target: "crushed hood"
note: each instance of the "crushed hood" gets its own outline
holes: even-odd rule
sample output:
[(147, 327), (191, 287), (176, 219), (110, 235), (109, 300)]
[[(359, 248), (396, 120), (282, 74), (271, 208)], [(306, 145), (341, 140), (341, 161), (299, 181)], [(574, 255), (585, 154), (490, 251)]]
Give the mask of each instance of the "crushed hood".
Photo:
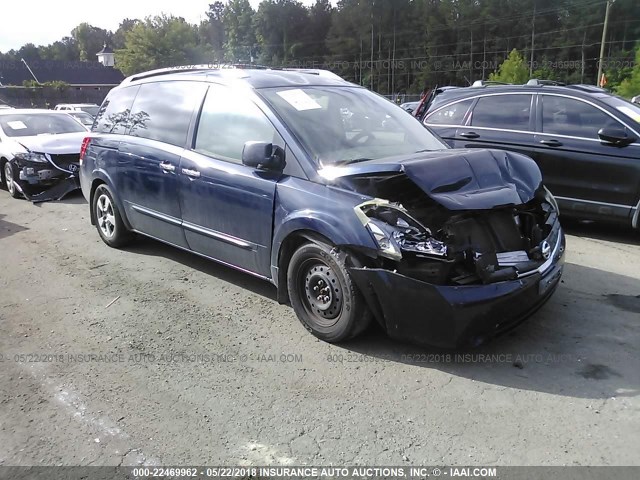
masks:
[(358, 163), (341, 167), (328, 167), (321, 170), (320, 175), (329, 182), (352, 177), (363, 177), (384, 174), (404, 174), (431, 198), (446, 208), (452, 210), (489, 209), (501, 206), (522, 204), (531, 200), (543, 182), (539, 168), (531, 158), (520, 154), (498, 150), (471, 149), (465, 150), (452, 149), (417, 154), (410, 157), (396, 158)]
[(32, 152), (54, 154), (72, 154), (79, 153), (81, 148), (82, 140), (87, 136), (89, 132), (75, 132), (71, 133), (45, 135), (18, 137), (13, 137), (15, 142)]

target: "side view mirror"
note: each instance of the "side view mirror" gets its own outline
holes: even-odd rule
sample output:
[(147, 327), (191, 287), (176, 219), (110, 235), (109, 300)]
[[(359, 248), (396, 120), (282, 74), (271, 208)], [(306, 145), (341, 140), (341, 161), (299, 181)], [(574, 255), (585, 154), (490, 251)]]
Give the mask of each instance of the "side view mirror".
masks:
[(283, 171), (285, 164), (285, 151), (280, 147), (271, 143), (253, 141), (245, 142), (242, 154), (242, 161), (244, 165), (254, 168), (275, 171)]
[(598, 131), (598, 137), (604, 142), (612, 144), (618, 146), (624, 146), (629, 144), (635, 141), (636, 139), (634, 136), (630, 135), (626, 128), (614, 127), (604, 127)]

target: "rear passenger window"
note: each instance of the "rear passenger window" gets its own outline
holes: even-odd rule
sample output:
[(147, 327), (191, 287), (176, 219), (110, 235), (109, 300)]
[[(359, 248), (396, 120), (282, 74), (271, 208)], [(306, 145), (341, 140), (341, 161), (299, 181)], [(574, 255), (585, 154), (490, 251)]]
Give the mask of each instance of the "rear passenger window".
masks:
[(284, 148), (284, 142), (263, 112), (250, 100), (239, 98), (225, 87), (215, 85), (211, 85), (204, 103), (198, 126), (194, 149), (198, 152), (207, 155), (228, 160), (237, 163), (241, 163), (244, 144), (249, 141), (258, 141), (276, 144)]
[(517, 94), (515, 95), (493, 95), (479, 98), (478, 102), (472, 113), (471, 121), (471, 125), (480, 127), (497, 128), (515, 130), (522, 130), (526, 131), (530, 130), (529, 125), (532, 95)]
[(448, 105), (437, 110), (426, 118), (425, 122), (426, 124), (441, 125), (462, 125), (465, 115), (474, 100), (470, 99)]
[[(96, 117), (95, 123), (92, 130), (96, 132), (105, 133), (123, 134), (127, 129), (127, 123), (133, 101), (139, 89), (138, 85), (129, 87), (116, 89), (109, 93), (102, 105)], [(61, 109), (66, 109), (66, 107), (61, 107)]]
[(195, 107), (199, 107), (206, 85), (202, 82), (172, 81), (142, 84), (133, 104), (129, 118), (129, 135), (159, 141), (178, 146), (185, 146), (191, 118)]
[(598, 139), (597, 132), (604, 127), (623, 126), (614, 119), (599, 109), (582, 101), (570, 98), (548, 95), (543, 95), (542, 133), (572, 136), (587, 138)]

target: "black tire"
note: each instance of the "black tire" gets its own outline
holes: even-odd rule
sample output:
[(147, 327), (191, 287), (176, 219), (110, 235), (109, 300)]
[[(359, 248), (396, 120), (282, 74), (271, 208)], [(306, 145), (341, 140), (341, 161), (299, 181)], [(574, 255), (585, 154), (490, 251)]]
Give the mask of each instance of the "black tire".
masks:
[(306, 243), (297, 249), (291, 257), (287, 274), (288, 291), (291, 303), (298, 318), (308, 331), (320, 339), (329, 342), (338, 342), (350, 339), (364, 331), (371, 321), (372, 315), (363, 298), (351, 278), (345, 262), (347, 258), (347, 254), (329, 246), (316, 243)]
[(17, 199), (22, 198), (22, 194), (20, 192), (13, 179), (15, 178), (15, 170), (10, 162), (6, 161), (2, 166), (2, 179), (3, 185), (7, 190), (12, 197)]
[(105, 183), (96, 188), (92, 199), (92, 203), (91, 207), (96, 221), (96, 227), (101, 238), (106, 244), (112, 247), (117, 248), (123, 247), (132, 240), (133, 234), (127, 229), (122, 220), (121, 214), (114, 200), (114, 196), (109, 188)]

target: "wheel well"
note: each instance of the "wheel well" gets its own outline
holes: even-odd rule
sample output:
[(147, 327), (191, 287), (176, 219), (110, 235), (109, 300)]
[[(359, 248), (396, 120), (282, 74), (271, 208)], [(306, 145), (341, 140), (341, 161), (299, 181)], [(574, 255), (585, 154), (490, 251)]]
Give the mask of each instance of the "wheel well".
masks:
[(93, 204), (93, 199), (95, 191), (101, 184), (107, 183), (100, 179), (94, 179), (94, 180), (91, 186), (90, 194), (89, 198), (90, 216), (91, 224), (94, 225), (96, 224), (95, 212), (92, 206)]
[(304, 230), (299, 230), (291, 233), (285, 238), (280, 247), (278, 255), (278, 279), (277, 298), (278, 302), (284, 304), (289, 302), (288, 288), (287, 283), (287, 272), (292, 254), (302, 245), (309, 242), (323, 243), (330, 246), (334, 243), (324, 236), (316, 232)]
[(7, 161), (8, 163), (8, 160), (4, 157), (0, 157), (0, 179), (4, 185), (5, 180), (4, 171), (4, 166)]

